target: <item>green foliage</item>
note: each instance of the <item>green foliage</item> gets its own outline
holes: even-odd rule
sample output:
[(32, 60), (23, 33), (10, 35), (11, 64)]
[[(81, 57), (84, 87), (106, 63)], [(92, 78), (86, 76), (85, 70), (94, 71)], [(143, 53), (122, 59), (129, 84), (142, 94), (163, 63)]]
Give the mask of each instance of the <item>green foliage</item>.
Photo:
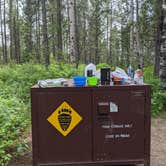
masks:
[(151, 85), (152, 85), (152, 101), (151, 99), (152, 106), (151, 104), (152, 115), (154, 116), (158, 115), (163, 112), (166, 112), (166, 91), (162, 90), (161, 91), (161, 87), (159, 81), (159, 79), (158, 78), (154, 78), (153, 73), (153, 67), (151, 66), (152, 67), (148, 67), (144, 69), (144, 78), (145, 82)]
[[(54, 63), (46, 69), (43, 65), (25, 64), (19, 65), (11, 64), (4, 66), (0, 66), (0, 127), (0, 164), (3, 166), (7, 166), (9, 161), (12, 157), (23, 153), (28, 147), (26, 141), (22, 141), (22, 139), (20, 143), (20, 138), (28, 127), (30, 123), (30, 87), (35, 84), (39, 80), (63, 77), (64, 78), (70, 78), (74, 75), (83, 75), (84, 73), (85, 64), (78, 65), (78, 69), (75, 69), (72, 65), (68, 65), (61, 63)], [(161, 112), (166, 112), (166, 92), (160, 90), (159, 80), (154, 78), (153, 77), (153, 67), (148, 67), (144, 69), (144, 76), (145, 82), (151, 84), (153, 92), (152, 93), (152, 115), (157, 115)], [(103, 63), (97, 65), (97, 69), (104, 67), (111, 67), (107, 64)]]
[(152, 103), (152, 107), (153, 113), (155, 115), (157, 115), (162, 112), (166, 112), (166, 92), (162, 91), (157, 91), (159, 92), (153, 93)]
[(5, 96), (0, 96), (0, 101), (1, 99), (0, 106), (0, 163), (6, 165), (11, 158), (15, 148), (19, 145), (15, 143), (16, 138), (20, 137), (21, 135), (24, 131), (30, 120), (29, 119), (26, 114), (27, 110), (26, 111), (27, 108), (25, 104), (21, 102), (18, 98), (14, 97), (15, 96), (11, 94), (10, 98), (6, 99)]
[(35, 84), (36, 84), (38, 80), (43, 80), (43, 79), (64, 77), (65, 78), (71, 78), (72, 75), (76, 75), (80, 72), (82, 72), (83, 67), (81, 67), (81, 71), (78, 71), (69, 65), (59, 64), (50, 65), (48, 69), (41, 65), (26, 64), (20, 65), (11, 64), (4, 66), (0, 66), (0, 124), (0, 165), (7, 166), (9, 161), (12, 157), (20, 154), (28, 148), (26, 142), (21, 142), (17, 140), (22, 136), (22, 135), (27, 127), (29, 126), (30, 122), (30, 87)]
[(101, 63), (97, 65), (96, 66), (97, 69), (104, 68), (109, 68), (111, 67), (107, 64), (105, 63)]

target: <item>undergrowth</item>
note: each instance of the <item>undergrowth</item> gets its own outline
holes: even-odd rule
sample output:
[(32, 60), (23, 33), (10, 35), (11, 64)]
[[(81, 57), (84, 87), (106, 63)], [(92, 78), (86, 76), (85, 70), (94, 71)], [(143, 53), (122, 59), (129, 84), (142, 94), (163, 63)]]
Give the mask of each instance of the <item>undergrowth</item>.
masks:
[[(22, 136), (24, 132), (30, 124), (31, 120), (30, 119), (30, 87), (35, 84), (39, 80), (63, 77), (64, 78), (72, 78), (73, 75), (82, 75), (84, 70), (85, 65), (80, 65), (77, 70), (73, 66), (69, 65), (59, 64), (55, 64), (51, 65), (47, 70), (43, 65), (25, 64), (19, 65), (13, 64), (8, 64), (10, 65), (0, 66), (0, 127), (0, 166), (7, 166), (12, 157), (14, 157), (20, 154), (28, 148), (25, 141), (19, 143), (18, 139)], [(153, 77), (153, 67), (148, 67), (144, 69), (144, 78), (145, 82), (152, 85), (152, 115), (154, 116), (158, 115), (162, 112), (166, 112), (166, 92), (160, 90), (160, 85), (158, 79)], [(106, 64), (99, 64), (96, 68), (107, 67), (109, 66)]]
[(160, 116), (158, 115), (162, 114), (166, 112), (166, 91), (161, 87), (165, 86), (166, 88), (166, 84), (161, 85), (158, 78), (154, 78), (153, 73), (153, 67), (148, 67), (144, 69), (144, 81), (152, 86), (151, 103), (151, 110), (152, 116)]
[(52, 65), (47, 69), (41, 65), (26, 64), (18, 65), (12, 64), (8, 64), (10, 65), (0, 66), (0, 124), (0, 166), (7, 166), (12, 157), (14, 157), (22, 153), (28, 147), (25, 142), (18, 142), (18, 138), (22, 136), (22, 135), (26, 129), (30, 124), (30, 87), (35, 84), (36, 84), (38, 80), (56, 78), (62, 77), (65, 78), (70, 78), (74, 75), (80, 74), (79, 71), (70, 66), (71, 65), (57, 64)]

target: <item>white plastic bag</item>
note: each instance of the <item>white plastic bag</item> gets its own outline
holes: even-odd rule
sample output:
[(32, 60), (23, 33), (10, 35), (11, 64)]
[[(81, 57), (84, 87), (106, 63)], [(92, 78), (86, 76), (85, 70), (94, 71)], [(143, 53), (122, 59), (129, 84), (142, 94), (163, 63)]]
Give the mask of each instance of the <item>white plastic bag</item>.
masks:
[(112, 72), (113, 77), (122, 78), (126, 79), (125, 80), (129, 79), (129, 77), (126, 72), (122, 69), (118, 67), (117, 66), (114, 72)]

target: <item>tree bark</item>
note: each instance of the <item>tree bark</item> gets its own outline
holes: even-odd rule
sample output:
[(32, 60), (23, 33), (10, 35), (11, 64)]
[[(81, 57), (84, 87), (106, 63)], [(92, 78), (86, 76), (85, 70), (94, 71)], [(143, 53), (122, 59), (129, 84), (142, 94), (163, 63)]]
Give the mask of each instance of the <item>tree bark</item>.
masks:
[(108, 61), (110, 65), (113, 65), (113, 61), (112, 52), (112, 38), (113, 40), (112, 35), (112, 30), (113, 18), (112, 13), (113, 15), (113, 1), (111, 0), (110, 4), (111, 2), (110, 7), (111, 5), (110, 12), (110, 33), (109, 46), (109, 61)]
[(76, 41), (76, 67), (77, 69), (79, 64), (80, 58), (80, 46), (79, 41), (80, 43), (79, 38), (79, 33), (78, 24), (77, 11), (77, 7), (76, 3), (77, 5), (76, 0), (74, 0), (74, 10), (75, 16), (74, 14), (75, 18), (75, 27)]
[[(5, 54), (4, 43), (4, 39), (3, 26), (3, 22), (2, 9), (2, 4), (0, 7), (0, 19), (1, 23), (0, 21), (1, 27), (1, 41), (2, 49), (2, 53), (3, 63), (5, 63)], [(0, 1), (0, 5), (2, 3), (1, 0)]]
[(38, 63), (42, 62), (41, 61), (41, 53), (40, 38), (40, 34), (41, 36), (40, 31), (40, 27), (41, 29), (40, 22), (40, 0), (36, 0), (36, 21), (35, 19), (36, 23), (35, 22), (36, 26), (36, 32), (35, 30), (36, 34), (36, 58)]
[(8, 60), (7, 49), (7, 40), (6, 27), (6, 1), (4, 0), (4, 7), (3, 11), (4, 11), (3, 15), (4, 27), (4, 61), (6, 64)]
[(69, 8), (70, 24), (70, 59), (71, 63), (77, 64), (76, 65), (77, 68), (79, 61), (79, 48), (78, 33), (77, 21), (76, 8), (76, 0), (69, 0)]
[[(87, 34), (86, 23), (87, 19), (86, 21), (86, 14), (84, 9), (83, 14), (83, 53), (82, 58), (83, 56), (83, 61), (86, 65), (87, 61)], [(86, 2), (87, 3), (85, 0), (84, 4), (85, 2), (84, 6), (85, 4), (84, 8), (85, 7), (87, 6)]]
[(17, 3), (17, 18), (16, 27), (17, 25), (16, 34), (16, 39), (17, 43), (16, 41), (17, 49), (16, 53), (17, 51), (17, 59), (19, 60), (17, 60), (20, 64), (21, 60), (21, 52), (20, 39), (20, 27), (19, 14), (19, 7), (18, 0), (16, 1)]
[(160, 41), (161, 29), (160, 24), (161, 26), (161, 15), (162, 1), (160, 0), (156, 0), (156, 13), (157, 17), (156, 26), (155, 32), (156, 30), (155, 43), (155, 59), (154, 72), (154, 76), (159, 77), (160, 63)]
[(15, 15), (13, 18), (13, 22), (14, 30), (13, 28), (14, 34), (14, 40), (15, 46), (14, 44), (15, 48), (14, 50), (15, 50), (14, 54), (14, 58), (18, 64), (19, 62), (20, 64), (20, 60), (18, 56), (18, 45), (17, 41), (18, 43), (17, 36), (17, 20)]
[(57, 53), (57, 57), (58, 61), (61, 61), (62, 59), (62, 53), (63, 49), (62, 42), (62, 12), (61, 14), (62, 10), (62, 0), (57, 0), (57, 36), (58, 40), (57, 43), (58, 41), (57, 45), (57, 49), (58, 49)]
[(46, 4), (46, 0), (41, 0), (42, 6), (42, 15), (43, 29), (43, 52), (45, 59), (45, 64), (47, 68), (50, 64), (50, 59), (49, 54), (50, 56), (49, 50), (48, 35), (47, 19)]
[(131, 16), (130, 23), (131, 21), (130, 34), (130, 60), (129, 60), (131, 65), (132, 64), (133, 64), (134, 50), (134, 4), (133, 0), (131, 0), (131, 4), (130, 6), (131, 12), (131, 14), (130, 18)]
[(70, 56), (70, 9), (69, 0), (67, 0), (67, 12), (68, 26), (67, 39), (67, 49), (68, 57), (68, 61), (70, 64), (70, 59), (71, 61)]
[(100, 60), (99, 53), (99, 42), (100, 28), (100, 2), (101, 4), (100, 0), (98, 0), (95, 5), (95, 48), (94, 53), (95, 59), (95, 63), (98, 64)]
[(55, 24), (54, 15), (52, 12), (51, 16), (52, 28), (52, 49), (53, 55), (55, 59), (59, 59), (56, 57), (56, 53), (55, 40)]
[(140, 27), (139, 12), (139, 0), (136, 0), (136, 12), (137, 26), (137, 36), (136, 34), (137, 40), (137, 49), (138, 61), (141, 68), (143, 68), (143, 51), (141, 39), (140, 34)]
[(160, 82), (162, 83), (166, 83), (166, 1), (164, 0), (162, 0), (161, 16), (161, 33), (160, 48)]
[(75, 63), (76, 61), (76, 55), (77, 57), (76, 53), (77, 55), (76, 48), (76, 40), (75, 27), (76, 29), (75, 22), (76, 24), (75, 17), (74, 2), (74, 0), (69, 0), (69, 9), (70, 25), (70, 59), (71, 63)]
[(32, 5), (32, 0), (26, 0), (26, 7), (25, 11), (26, 19), (26, 25), (25, 23), (26, 27), (25, 25), (26, 30), (25, 35), (25, 45), (26, 49), (25, 47), (26, 52), (27, 56), (26, 54), (26, 59), (24, 60), (29, 61), (29, 58), (32, 56), (33, 50), (32, 34), (32, 20), (33, 12), (32, 8), (33, 10)]
[[(107, 44), (106, 48), (107, 52), (107, 60), (110, 60), (109, 59), (109, 15), (107, 13), (107, 17), (106, 20), (107, 18), (106, 22), (107, 21), (106, 25), (107, 33), (106, 31), (107, 39)], [(108, 62), (109, 61), (107, 61), (107, 62)]]
[(10, 59), (13, 60), (14, 60), (14, 55), (13, 57), (14, 49), (13, 34), (13, 0), (10, 0), (9, 3), (9, 28), (10, 42)]
[[(95, 58), (95, 63), (98, 64), (100, 60), (99, 53), (99, 43), (98, 45), (99, 39), (99, 35), (98, 37), (99, 30), (97, 26), (96, 27), (95, 41), (95, 48), (94, 52)], [(98, 25), (97, 21), (96, 20), (96, 25)]]

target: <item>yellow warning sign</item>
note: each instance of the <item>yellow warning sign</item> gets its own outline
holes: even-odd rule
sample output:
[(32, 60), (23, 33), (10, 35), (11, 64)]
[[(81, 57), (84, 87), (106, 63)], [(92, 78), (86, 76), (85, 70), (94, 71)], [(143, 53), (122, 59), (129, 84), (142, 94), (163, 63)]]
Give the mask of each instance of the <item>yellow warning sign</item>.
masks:
[(64, 136), (66, 136), (79, 124), (82, 119), (82, 117), (70, 106), (67, 102), (63, 102), (52, 114), (53, 115), (49, 116), (47, 120)]

